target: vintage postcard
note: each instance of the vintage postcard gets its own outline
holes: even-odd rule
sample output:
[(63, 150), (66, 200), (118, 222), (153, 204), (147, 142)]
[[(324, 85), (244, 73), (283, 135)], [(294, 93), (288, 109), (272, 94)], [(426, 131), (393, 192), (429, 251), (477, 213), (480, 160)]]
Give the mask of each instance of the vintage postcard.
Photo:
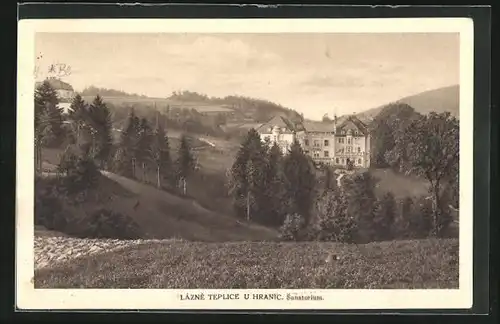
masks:
[(108, 19), (20, 20), (18, 41), (17, 172), (17, 306), (21, 309), (147, 309), (170, 310), (363, 309), (468, 308), (472, 306), (473, 24), (471, 19), (404, 19)]

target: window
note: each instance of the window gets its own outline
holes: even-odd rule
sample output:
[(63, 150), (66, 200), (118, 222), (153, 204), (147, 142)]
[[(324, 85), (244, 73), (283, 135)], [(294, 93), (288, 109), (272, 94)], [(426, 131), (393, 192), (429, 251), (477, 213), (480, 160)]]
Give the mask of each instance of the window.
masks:
[(324, 146), (329, 146), (329, 140), (324, 140)]
[(339, 144), (340, 143), (344, 143), (344, 137), (343, 139), (342, 137), (338, 139)]
[(351, 151), (351, 147), (347, 147), (347, 153), (350, 153)]
[(327, 158), (329, 157), (329, 151), (324, 151), (324, 157)]
[(265, 140), (270, 140), (270, 136), (265, 136)]
[(352, 139), (351, 138), (347, 138), (347, 144), (351, 144)]
[(357, 147), (357, 152), (360, 153), (361, 152), (361, 148), (359, 147)]
[(309, 150), (305, 150), (304, 152), (305, 154), (309, 154), (310, 151)]
[(362, 160), (360, 159), (358, 159), (358, 164), (362, 165), (360, 164), (362, 164)]
[(314, 144), (313, 142), (314, 147), (319, 147), (320, 146), (319, 141), (320, 140), (314, 140)]
[(309, 140), (307, 139), (304, 140), (304, 145), (307, 146), (309, 146)]
[(314, 152), (313, 156), (314, 154), (314, 158), (319, 158), (319, 152)]
[(345, 164), (345, 160), (343, 157), (341, 160), (341, 164)]
[(336, 158), (336, 163), (339, 164), (339, 158)]
[(344, 148), (341, 148), (340, 152), (343, 153), (344, 153)]

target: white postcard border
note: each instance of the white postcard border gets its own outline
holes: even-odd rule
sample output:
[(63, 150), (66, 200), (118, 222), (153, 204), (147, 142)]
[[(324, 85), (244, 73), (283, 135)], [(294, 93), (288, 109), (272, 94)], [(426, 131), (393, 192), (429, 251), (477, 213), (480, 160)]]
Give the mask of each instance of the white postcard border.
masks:
[[(407, 18), (363, 19), (87, 19), (19, 20), (18, 28), (17, 158), (16, 185), (16, 295), (17, 308), (24, 309), (208, 309), (212, 310), (235, 309), (357, 309), (468, 308), (472, 307), (473, 184), (473, 23), (471, 18)], [(117, 289), (34, 289), (33, 280), (34, 270), (34, 255), (33, 251), (34, 237), (33, 216), (34, 212), (34, 131), (33, 127), (34, 43), (35, 32), (155, 33), (160, 32), (180, 33), (390, 33), (430, 33), (443, 32), (460, 34), (460, 232), (459, 254), (460, 262), (459, 289), (441, 290), (436, 289), (422, 290), (359, 290), (237, 289), (214, 290), (204, 289), (195, 290)], [(187, 292), (209, 294), (239, 294), (240, 299), (181, 301), (179, 295)], [(280, 293), (284, 300), (245, 299), (244, 294), (262, 294)], [(286, 299), (288, 293), (321, 296), (323, 300), (302, 301)]]

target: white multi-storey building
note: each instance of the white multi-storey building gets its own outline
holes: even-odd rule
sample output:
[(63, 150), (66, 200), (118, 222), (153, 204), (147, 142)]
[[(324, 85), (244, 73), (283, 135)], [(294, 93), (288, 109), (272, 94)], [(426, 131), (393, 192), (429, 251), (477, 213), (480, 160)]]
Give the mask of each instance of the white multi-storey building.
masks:
[(262, 140), (267, 141), (271, 144), (275, 142), (281, 147), (284, 153), (286, 153), (295, 139), (300, 143), (305, 153), (310, 155), (314, 162), (337, 166), (346, 166), (351, 163), (358, 168), (368, 168), (370, 165), (370, 135), (367, 125), (353, 115), (346, 118), (338, 125), (337, 118), (332, 122), (315, 122), (305, 121), (298, 124), (293, 122), (282, 116), (277, 116), (257, 128)]

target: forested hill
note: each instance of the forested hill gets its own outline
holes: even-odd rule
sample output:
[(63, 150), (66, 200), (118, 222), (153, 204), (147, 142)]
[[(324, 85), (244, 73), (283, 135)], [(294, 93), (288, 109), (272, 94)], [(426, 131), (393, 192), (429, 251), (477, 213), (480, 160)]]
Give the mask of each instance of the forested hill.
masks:
[(179, 91), (173, 92), (170, 96), (162, 98), (154, 98), (113, 89), (100, 88), (93, 86), (89, 86), (82, 91), (81, 95), (85, 98), (93, 97), (98, 94), (103, 97), (106, 101), (116, 106), (126, 103), (142, 106), (152, 106), (153, 102), (158, 108), (168, 106), (174, 107), (183, 106), (194, 108), (198, 106), (220, 106), (235, 110), (242, 119), (252, 120), (256, 122), (264, 122), (276, 115), (283, 115), (291, 118), (300, 117), (298, 113), (293, 110), (267, 100), (242, 96), (232, 95), (224, 97), (210, 97), (204, 94), (190, 91)]

